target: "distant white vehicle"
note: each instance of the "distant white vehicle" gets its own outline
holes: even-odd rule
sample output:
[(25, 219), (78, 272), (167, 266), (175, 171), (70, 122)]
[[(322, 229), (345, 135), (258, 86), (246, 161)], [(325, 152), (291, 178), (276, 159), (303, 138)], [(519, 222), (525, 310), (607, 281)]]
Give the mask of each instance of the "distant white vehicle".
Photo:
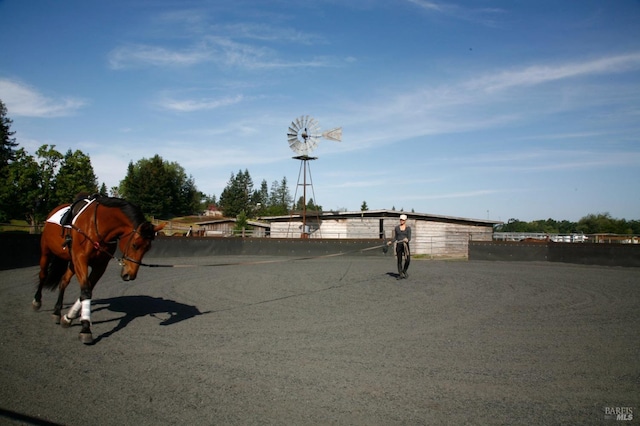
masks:
[(572, 243), (578, 242), (582, 243), (587, 241), (588, 237), (583, 234), (573, 234), (569, 235), (554, 235), (550, 237), (551, 241), (555, 242), (559, 242)]

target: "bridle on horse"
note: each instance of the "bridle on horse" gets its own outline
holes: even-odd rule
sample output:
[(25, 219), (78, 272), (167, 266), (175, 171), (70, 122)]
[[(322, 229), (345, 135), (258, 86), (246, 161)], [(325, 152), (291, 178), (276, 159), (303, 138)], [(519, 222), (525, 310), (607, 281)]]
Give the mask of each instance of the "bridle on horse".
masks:
[[(105, 242), (104, 239), (100, 233), (98, 227), (98, 221), (97, 212), (100, 204), (97, 200), (94, 212), (94, 216), (95, 232), (98, 237), (97, 241), (92, 238), (85, 231), (73, 224), (71, 224), (72, 229), (82, 235), (91, 242), (95, 250), (99, 251), (118, 261), (121, 266), (124, 260), (140, 265), (144, 265), (142, 262), (131, 258), (127, 254), (132, 243), (134, 234), (137, 234), (144, 238), (143, 234), (139, 230), (144, 224), (140, 224), (137, 228), (133, 228), (131, 232), (118, 236), (114, 241)], [(125, 237), (129, 236), (126, 248), (121, 258), (116, 257), (116, 256), (108, 251), (104, 246), (110, 244), (117, 244), (120, 239)]]

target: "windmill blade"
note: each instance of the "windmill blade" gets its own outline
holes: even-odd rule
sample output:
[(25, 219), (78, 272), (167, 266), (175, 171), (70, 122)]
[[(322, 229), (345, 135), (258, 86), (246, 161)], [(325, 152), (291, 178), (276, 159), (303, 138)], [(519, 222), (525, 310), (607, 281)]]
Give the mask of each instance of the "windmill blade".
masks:
[(306, 145), (296, 139), (297, 140), (289, 141), (289, 145), (291, 149), (295, 152), (300, 154), (305, 152), (306, 150)]
[(306, 117), (305, 115), (303, 122), (304, 128), (302, 129), (303, 131), (303, 137), (308, 138), (314, 136), (316, 136), (317, 132), (318, 124), (316, 120), (312, 117), (308, 115)]
[(297, 136), (299, 129), (298, 124), (295, 122), (297, 121), (292, 121), (289, 127), (288, 126), (288, 131), (287, 135), (290, 136)]
[(320, 139), (316, 136), (310, 136), (307, 140), (306, 147), (307, 145), (307, 150), (310, 152), (316, 148), (318, 144), (319, 140)]
[(308, 117), (307, 122), (307, 127), (309, 128), (313, 128), (318, 127), (319, 123), (318, 122), (315, 118), (307, 116)]
[(303, 154), (306, 152), (306, 148), (304, 144), (299, 142), (295, 142), (290, 144), (290, 148), (296, 153), (299, 154)]
[(325, 139), (341, 142), (342, 136), (342, 129), (340, 126), (339, 128), (335, 128), (324, 132), (322, 133), (322, 137)]
[(298, 138), (298, 130), (299, 130), (294, 122), (292, 122), (288, 129), (287, 137), (290, 144)]
[(313, 118), (311, 118), (307, 124), (307, 132), (309, 135), (313, 135), (315, 137), (319, 137), (321, 136), (319, 123)]

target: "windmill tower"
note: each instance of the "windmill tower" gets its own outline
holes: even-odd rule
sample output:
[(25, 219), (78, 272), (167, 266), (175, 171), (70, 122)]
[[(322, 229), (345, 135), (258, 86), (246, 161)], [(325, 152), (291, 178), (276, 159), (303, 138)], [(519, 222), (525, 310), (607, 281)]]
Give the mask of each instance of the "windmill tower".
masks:
[[(291, 158), (301, 161), (301, 167), (303, 184), (300, 183), (300, 172), (298, 178), (297, 187), (302, 186), (303, 190), (302, 227), (301, 234), (301, 238), (308, 238), (310, 233), (307, 224), (306, 210), (307, 202), (307, 186), (310, 186), (313, 194), (313, 185), (309, 165), (309, 161), (315, 160), (319, 157), (311, 157), (310, 154), (317, 146), (321, 138), (340, 142), (342, 138), (342, 128), (335, 128), (321, 133), (318, 121), (309, 115), (305, 115), (297, 118), (289, 125), (287, 136), (289, 145), (292, 151), (297, 155)], [(307, 182), (307, 173), (309, 176), (309, 185)], [(294, 196), (294, 202), (297, 195), (297, 190)], [(316, 201), (314, 193), (314, 201)]]

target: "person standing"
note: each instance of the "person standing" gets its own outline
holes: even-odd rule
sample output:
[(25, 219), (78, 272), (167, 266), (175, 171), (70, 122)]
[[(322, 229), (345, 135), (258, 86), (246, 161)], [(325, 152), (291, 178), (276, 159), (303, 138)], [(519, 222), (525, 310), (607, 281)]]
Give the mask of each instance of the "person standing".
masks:
[[(392, 241), (396, 245), (395, 250), (397, 261), (398, 276), (397, 279), (405, 279), (409, 277), (407, 272), (410, 262), (410, 250), (409, 243), (411, 240), (411, 227), (407, 225), (407, 215), (403, 214), (400, 217), (400, 224), (395, 227), (394, 230)], [(404, 259), (404, 265), (403, 262), (403, 257)]]

